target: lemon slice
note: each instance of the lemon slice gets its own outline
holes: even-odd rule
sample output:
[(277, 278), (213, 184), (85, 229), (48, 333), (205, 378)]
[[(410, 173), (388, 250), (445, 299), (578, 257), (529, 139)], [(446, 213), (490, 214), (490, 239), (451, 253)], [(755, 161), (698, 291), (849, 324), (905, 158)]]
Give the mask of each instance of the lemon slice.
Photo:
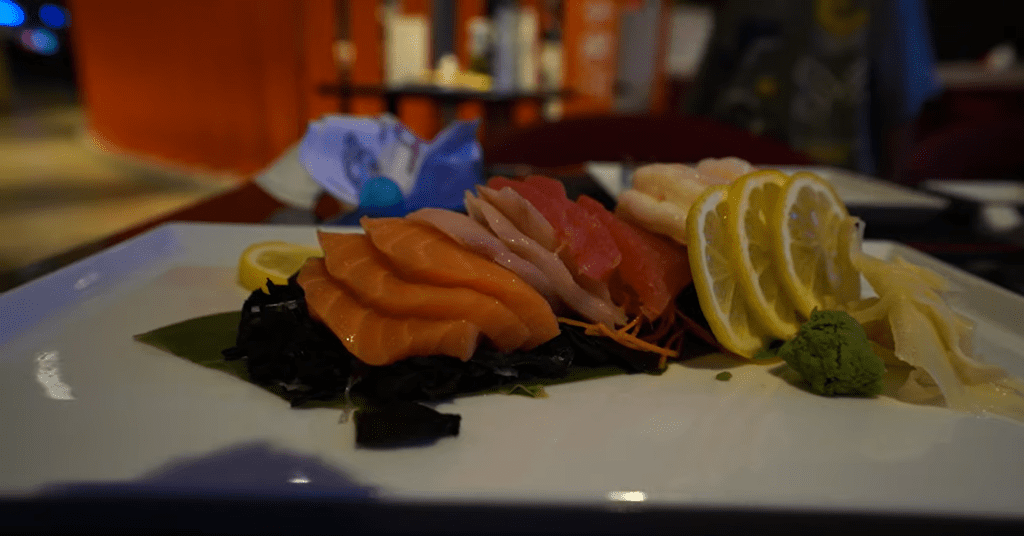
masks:
[(771, 217), (785, 184), (790, 177), (776, 170), (762, 170), (744, 175), (731, 184), (728, 194), (729, 213), (734, 216), (727, 219), (727, 225), (732, 241), (736, 278), (747, 305), (758, 321), (776, 338), (787, 340), (795, 336), (800, 326), (795, 307), (778, 277), (771, 245), (772, 236), (777, 233), (770, 227), (779, 225)]
[(238, 282), (250, 292), (260, 288), (266, 291), (267, 278), (276, 284), (285, 285), (290, 277), (298, 271), (309, 257), (323, 256), (322, 251), (317, 248), (278, 241), (255, 243), (244, 250), (239, 260), (238, 269)]
[(729, 215), (728, 190), (726, 185), (717, 185), (706, 190), (691, 206), (687, 221), (688, 254), (695, 287), (702, 309), (714, 335), (725, 348), (741, 356), (752, 357), (765, 346), (764, 330), (758, 326), (743, 297), (737, 282), (735, 262), (727, 222)]
[(771, 242), (778, 276), (799, 313), (806, 319), (815, 308), (823, 310), (841, 308), (851, 301), (860, 298), (860, 276), (851, 263), (849, 256), (840, 254), (840, 223), (849, 217), (846, 208), (830, 184), (813, 173), (797, 172), (785, 183), (768, 226), (776, 231)]

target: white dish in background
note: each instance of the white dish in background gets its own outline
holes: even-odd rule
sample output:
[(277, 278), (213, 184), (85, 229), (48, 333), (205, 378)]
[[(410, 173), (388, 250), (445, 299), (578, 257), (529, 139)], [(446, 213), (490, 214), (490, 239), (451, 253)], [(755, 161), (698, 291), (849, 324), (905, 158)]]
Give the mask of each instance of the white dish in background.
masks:
[(779, 169), (790, 174), (799, 171), (809, 171), (817, 174), (831, 183), (845, 204), (855, 207), (901, 208), (927, 209), (939, 211), (948, 207), (949, 203), (947, 199), (888, 181), (840, 168), (821, 166), (780, 166)]
[(922, 187), (927, 190), (958, 199), (981, 204), (1006, 205), (1024, 206), (1024, 184), (1018, 181), (1000, 180), (969, 180), (947, 179), (930, 179), (922, 182)]
[[(839, 168), (823, 166), (776, 166), (788, 174), (803, 170), (814, 172), (830, 182), (852, 213), (867, 213), (871, 220), (881, 222), (910, 223), (922, 221), (937, 214), (949, 206), (948, 199), (887, 181)], [(586, 170), (613, 198), (617, 197), (624, 185), (628, 183), (628, 176), (624, 176), (624, 172), (628, 172), (620, 162), (589, 162)]]
[[(737, 361), (707, 358), (672, 366), (661, 376), (622, 376), (550, 387), (546, 400), (499, 395), (464, 398), (437, 408), (462, 415), (462, 433), (428, 447), (385, 451), (354, 448), (353, 425), (339, 422), (339, 410), (296, 409), (258, 387), (135, 342), (132, 335), (205, 314), (238, 309), (247, 294), (234, 281), (238, 254), (252, 242), (275, 239), (314, 244), (316, 232), (310, 227), (177, 224), (165, 226), (0, 296), (0, 430), (0, 496), (34, 496), (62, 485), (89, 482), (122, 491), (140, 483), (176, 487), (178, 492), (199, 496), (223, 489), (260, 493), (264, 498), (296, 498), (316, 487), (319, 497), (348, 497), (370, 487), (384, 501), (436, 500), (451, 504), (602, 505), (624, 500), (664, 506), (945, 515), (1023, 519), (1024, 426), (1013, 422), (909, 405), (889, 399), (832, 399), (815, 396), (782, 381), (765, 365), (733, 365), (731, 381), (717, 381), (714, 375)], [(868, 252), (882, 256), (897, 254), (940, 271), (962, 290), (960, 307), (976, 321), (979, 353), (1017, 375), (1024, 375), (1024, 335), (1019, 328), (1024, 299), (895, 243), (868, 242)], [(6, 322), (26, 310), (35, 311), (22, 323)]]
[(983, 232), (998, 233), (1012, 232), (1020, 229), (1024, 222), (1024, 217), (1020, 210), (1024, 205), (1024, 184), (1018, 181), (1000, 180), (933, 179), (922, 182), (922, 188), (952, 198), (969, 211), (977, 210), (976, 226)]

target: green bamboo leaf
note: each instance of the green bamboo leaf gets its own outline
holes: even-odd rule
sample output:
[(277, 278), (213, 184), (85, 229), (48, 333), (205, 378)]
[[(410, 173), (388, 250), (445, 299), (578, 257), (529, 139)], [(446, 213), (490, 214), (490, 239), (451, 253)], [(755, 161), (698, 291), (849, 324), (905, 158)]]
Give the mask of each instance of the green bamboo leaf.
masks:
[(135, 340), (206, 367), (223, 371), (248, 381), (248, 374), (243, 360), (226, 361), (220, 351), (234, 346), (241, 315), (238, 310), (199, 317), (163, 327), (135, 336)]
[[(234, 311), (203, 316), (163, 327), (135, 336), (135, 340), (207, 368), (218, 370), (262, 388), (286, 400), (283, 387), (277, 386), (264, 386), (251, 382), (244, 359), (227, 361), (222, 354), (222, 350), (235, 346), (237, 332), (241, 316), (240, 312)], [(310, 401), (304, 404), (303, 408), (328, 408), (347, 409), (364, 407), (365, 402), (355, 396), (350, 404), (343, 399), (320, 401)]]
[(514, 395), (516, 394), (530, 397), (531, 398), (547, 398), (548, 396), (542, 385), (532, 385), (516, 384), (508, 388), (502, 390), (503, 393), (509, 395)]
[[(199, 317), (166, 326), (135, 336), (135, 340), (189, 361), (201, 366), (221, 371), (251, 383), (244, 359), (227, 361), (220, 352), (234, 346), (241, 315), (238, 310)], [(457, 395), (457, 397), (499, 393), (524, 395), (536, 398), (548, 397), (543, 387), (606, 377), (626, 373), (622, 369), (614, 366), (594, 367), (572, 366), (565, 377), (534, 379), (507, 386)], [(350, 403), (341, 398), (335, 400), (309, 401), (302, 405), (306, 408), (327, 408), (348, 409), (365, 407), (366, 402), (359, 397), (353, 396)], [(258, 386), (284, 399), (284, 389), (279, 386)]]

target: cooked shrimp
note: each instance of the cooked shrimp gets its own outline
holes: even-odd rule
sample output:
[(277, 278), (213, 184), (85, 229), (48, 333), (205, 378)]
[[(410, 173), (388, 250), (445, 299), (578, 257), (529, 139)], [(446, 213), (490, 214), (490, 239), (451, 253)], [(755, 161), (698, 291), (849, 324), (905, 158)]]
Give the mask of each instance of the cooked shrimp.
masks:
[(695, 169), (705, 178), (716, 183), (730, 183), (741, 176), (756, 170), (755, 167), (745, 160), (732, 156), (719, 159), (713, 158), (705, 158), (698, 162)]

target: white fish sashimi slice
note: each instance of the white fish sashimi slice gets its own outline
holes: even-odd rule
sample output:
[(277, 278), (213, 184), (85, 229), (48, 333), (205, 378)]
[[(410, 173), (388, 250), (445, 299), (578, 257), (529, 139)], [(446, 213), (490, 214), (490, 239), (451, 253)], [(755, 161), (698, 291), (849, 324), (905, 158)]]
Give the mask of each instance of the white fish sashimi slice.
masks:
[(435, 208), (423, 208), (406, 215), (410, 219), (423, 222), (433, 226), (467, 248), (493, 260), (497, 263), (513, 272), (536, 290), (557, 310), (562, 304), (554, 285), (548, 276), (533, 264), (515, 253), (486, 227), (467, 215), (447, 210)]
[(747, 161), (737, 157), (730, 156), (719, 159), (713, 158), (705, 158), (698, 162), (696, 166), (696, 171), (701, 175), (709, 180), (719, 183), (731, 183), (741, 176), (756, 170), (754, 166)]
[(498, 190), (481, 186), (477, 188), (481, 198), (498, 210), (522, 233), (537, 242), (547, 250), (555, 252), (573, 275), (574, 279), (583, 289), (605, 301), (612, 301), (608, 283), (589, 277), (577, 264), (571, 249), (557, 236), (554, 227), (533, 204), (513, 188), (507, 187)]
[(499, 190), (481, 186), (477, 188), (478, 195), (500, 211), (524, 234), (528, 236), (550, 251), (554, 251), (558, 246), (558, 241), (554, 229), (550, 223), (533, 205), (512, 188), (506, 187)]
[(484, 200), (474, 197), (467, 191), (465, 197), (465, 203), (470, 216), (489, 227), (510, 249), (538, 267), (554, 284), (555, 290), (569, 308), (591, 321), (603, 323), (612, 328), (626, 323), (625, 313), (609, 300), (605, 300), (588, 292), (576, 283), (568, 269), (558, 256), (524, 234), (501, 212)]
[(627, 190), (620, 194), (615, 211), (616, 215), (641, 227), (653, 233), (666, 236), (681, 244), (687, 244), (686, 231), (687, 219), (690, 205), (680, 206), (667, 201), (661, 201), (649, 195), (637, 190)]

